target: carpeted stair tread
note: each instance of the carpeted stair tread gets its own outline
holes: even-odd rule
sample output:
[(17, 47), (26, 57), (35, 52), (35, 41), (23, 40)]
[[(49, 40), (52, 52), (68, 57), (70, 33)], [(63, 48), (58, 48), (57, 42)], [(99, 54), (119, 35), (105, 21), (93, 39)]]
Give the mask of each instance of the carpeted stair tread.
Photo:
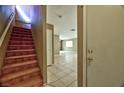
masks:
[(25, 31), (23, 30), (27, 31), (31, 31), (31, 29), (20, 27), (15, 27), (17, 26), (13, 27), (13, 30), (18, 30), (16, 31), (21, 30), (22, 30)]
[(20, 35), (33, 35), (30, 33), (26, 33), (14, 32), (13, 35), (15, 34)]
[(33, 45), (7, 45), (10, 46), (15, 46), (16, 47), (21, 46), (21, 47), (25, 46), (29, 46), (29, 47)]
[(20, 37), (12, 37), (11, 40), (34, 40), (32, 38), (22, 37), (24, 38)]
[(24, 34), (16, 33), (11, 34), (13, 35), (24, 36), (32, 36), (32, 34)]
[(32, 36), (30, 35), (24, 35), (12, 34), (13, 37), (17, 37), (26, 38), (32, 38)]
[(16, 46), (16, 47), (20, 46), (24, 47), (22, 46), (33, 46), (31, 45), (7, 45), (10, 46)]
[(1, 69), (8, 69), (13, 67), (22, 66), (35, 63), (37, 62), (35, 59), (34, 61), (30, 61), (18, 63), (8, 64), (10, 65), (6, 65)]
[(10, 50), (6, 52), (19, 52), (26, 51), (24, 52), (30, 51), (34, 51), (34, 49), (22, 49), (18, 50)]
[(19, 37), (28, 38), (32, 38), (32, 35), (24, 35), (16, 34), (12, 34), (13, 37)]
[(10, 59), (23, 58), (28, 57), (37, 56), (34, 54), (30, 54), (32, 55), (27, 55), (15, 56), (8, 57), (4, 58), (8, 60), (9, 59)]
[(34, 42), (32, 41), (28, 41), (16, 40), (12, 40), (9, 42)]
[(30, 87), (34, 86), (38, 86), (39, 82), (41, 84), (44, 82), (42, 81), (40, 76), (35, 76), (37, 77), (33, 77), (25, 81), (23, 81), (19, 83), (12, 85), (12, 87), (16, 87), (14, 86), (19, 87), (29, 87), (30, 85)]
[(8, 48), (8, 50), (12, 50), (25, 49), (34, 49), (34, 46), (32, 45), (9, 45)]
[(40, 70), (38, 67), (33, 68), (29, 69), (22, 71), (24, 70), (13, 73), (7, 74), (3, 76), (2, 75), (1, 81), (4, 82), (12, 79), (15, 78), (26, 75), (27, 74), (34, 73)]
[(22, 37), (24, 38), (20, 37), (15, 37), (17, 36), (9, 38), (12, 40), (13, 39), (26, 39), (24, 40), (28, 39), (33, 40), (32, 38), (28, 37)]
[(33, 33), (30, 31), (26, 31), (26, 30), (24, 31), (20, 31), (14, 30), (13, 33), (20, 33), (29, 34)]
[(10, 41), (9, 44), (12, 45), (22, 45), (20, 44), (25, 45), (31, 45), (32, 44), (33, 46), (33, 41), (17, 41), (13, 42), (15, 41)]

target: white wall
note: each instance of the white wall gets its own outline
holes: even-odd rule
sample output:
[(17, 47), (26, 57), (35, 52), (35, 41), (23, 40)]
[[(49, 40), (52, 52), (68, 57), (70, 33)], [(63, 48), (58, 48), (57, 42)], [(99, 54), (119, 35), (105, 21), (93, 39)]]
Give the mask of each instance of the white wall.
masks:
[(124, 8), (121, 7), (123, 6), (87, 6), (87, 33), (88, 47), (89, 49), (93, 49), (93, 54), (94, 60), (92, 64), (88, 67), (88, 86), (121, 86), (124, 81)]
[[(15, 7), (14, 9), (15, 6), (11, 5), (0, 5), (0, 37), (1, 37), (4, 31), (5, 27), (6, 27), (8, 22), (9, 22), (9, 18), (11, 14), (11, 13), (15, 11)], [(1, 73), (2, 70), (1, 69), (3, 65), (4, 59), (6, 52), (8, 41), (9, 37), (13, 27), (14, 23), (15, 22), (13, 22), (10, 27), (10, 29), (9, 29), (7, 34), (6, 35), (2, 44), (2, 46), (0, 46), (0, 75)]]
[(6, 26), (9, 19), (9, 17), (11, 14), (11, 13), (15, 11), (15, 7), (11, 5), (0, 5), (0, 38), (4, 30), (5, 26)]
[[(63, 45), (62, 46), (64, 51), (77, 51), (77, 38), (75, 38), (73, 39), (63, 40), (63, 44), (62, 42)], [(66, 41), (72, 41), (73, 43), (73, 47), (66, 47)]]
[[(32, 17), (31, 12), (33, 15), (32, 11), (33, 13), (33, 6), (31, 5), (18, 5), (18, 6), (23, 12), (26, 16), (28, 18), (31, 20), (31, 15)], [(19, 12), (17, 8), (16, 19), (16, 20), (20, 21), (25, 22), (27, 23), (25, 19), (24, 19), (20, 13), (20, 10)]]

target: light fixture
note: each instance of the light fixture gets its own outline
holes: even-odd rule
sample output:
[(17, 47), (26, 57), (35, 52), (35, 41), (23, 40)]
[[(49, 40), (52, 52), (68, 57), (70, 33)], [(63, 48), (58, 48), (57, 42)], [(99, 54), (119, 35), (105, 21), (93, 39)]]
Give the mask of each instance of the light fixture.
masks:
[(57, 16), (58, 18), (62, 18), (62, 15), (58, 14)]
[(70, 31), (76, 31), (76, 29), (70, 29)]
[(19, 5), (16, 5), (16, 8), (17, 10), (25, 21), (28, 23), (31, 23), (31, 19), (30, 21), (29, 17), (26, 16), (26, 15)]

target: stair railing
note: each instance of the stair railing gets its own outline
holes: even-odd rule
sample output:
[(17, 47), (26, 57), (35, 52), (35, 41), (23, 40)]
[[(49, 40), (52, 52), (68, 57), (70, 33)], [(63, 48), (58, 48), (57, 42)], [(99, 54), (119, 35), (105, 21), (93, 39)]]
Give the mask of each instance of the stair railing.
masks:
[(7, 24), (3, 32), (1, 37), (0, 38), (0, 49), (2, 45), (6, 35), (14, 19), (15, 15), (15, 13), (13, 11), (9, 17), (8, 23)]

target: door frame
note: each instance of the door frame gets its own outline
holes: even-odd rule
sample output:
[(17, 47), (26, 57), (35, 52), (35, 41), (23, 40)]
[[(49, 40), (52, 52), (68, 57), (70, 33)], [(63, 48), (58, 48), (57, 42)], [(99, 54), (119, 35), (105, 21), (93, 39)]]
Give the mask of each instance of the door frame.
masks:
[(47, 23), (46, 30), (47, 32), (47, 28), (48, 29), (52, 31), (52, 64), (54, 64), (54, 25)]
[(80, 86), (87, 87), (87, 31), (86, 27), (87, 29), (86, 22), (87, 18), (86, 17), (86, 5), (78, 5), (77, 10), (77, 16), (78, 14), (77, 19), (77, 24), (78, 38), (78, 84), (79, 88)]
[[(87, 69), (86, 58), (86, 53), (87, 53), (86, 49), (87, 51), (86, 47), (87, 43), (86, 45), (86, 6), (82, 5), (77, 5), (77, 37), (78, 35), (77, 39), (78, 43), (77, 41), (77, 48), (78, 46), (77, 53), (77, 83), (78, 87), (84, 87), (82, 86), (86, 87), (87, 85), (87, 72), (86, 67)], [(47, 59), (46, 52), (46, 47), (42, 47), (45, 49), (43, 52), (43, 56), (45, 53), (43, 64), (43, 75), (44, 85), (48, 84), (47, 83), (47, 63), (46, 65)], [(47, 17), (47, 6), (43, 6), (45, 10), (44, 10), (42, 15), (45, 15), (46, 20), (47, 20), (46, 15)], [(45, 34), (46, 36), (46, 29), (48, 29), (44, 27), (45, 29), (43, 29), (44, 36)], [(46, 41), (45, 37), (43, 41), (45, 42), (42, 44), (45, 44), (44, 46), (46, 46)], [(48, 24), (44, 25), (45, 26)]]
[(87, 41), (86, 36), (87, 38), (86, 34), (87, 36), (86, 31), (86, 6), (84, 5), (78, 5), (77, 8), (77, 27), (78, 41), (78, 49), (77, 53), (78, 51), (77, 56), (78, 54), (77, 59), (78, 60), (77, 63), (78, 68), (77, 66), (78, 71), (77, 69), (78, 73), (77, 71), (78, 75), (77, 75), (78, 77), (78, 86), (81, 87), (86, 87), (87, 85), (87, 48), (86, 44), (87, 46), (86, 42), (87, 43), (86, 39)]

